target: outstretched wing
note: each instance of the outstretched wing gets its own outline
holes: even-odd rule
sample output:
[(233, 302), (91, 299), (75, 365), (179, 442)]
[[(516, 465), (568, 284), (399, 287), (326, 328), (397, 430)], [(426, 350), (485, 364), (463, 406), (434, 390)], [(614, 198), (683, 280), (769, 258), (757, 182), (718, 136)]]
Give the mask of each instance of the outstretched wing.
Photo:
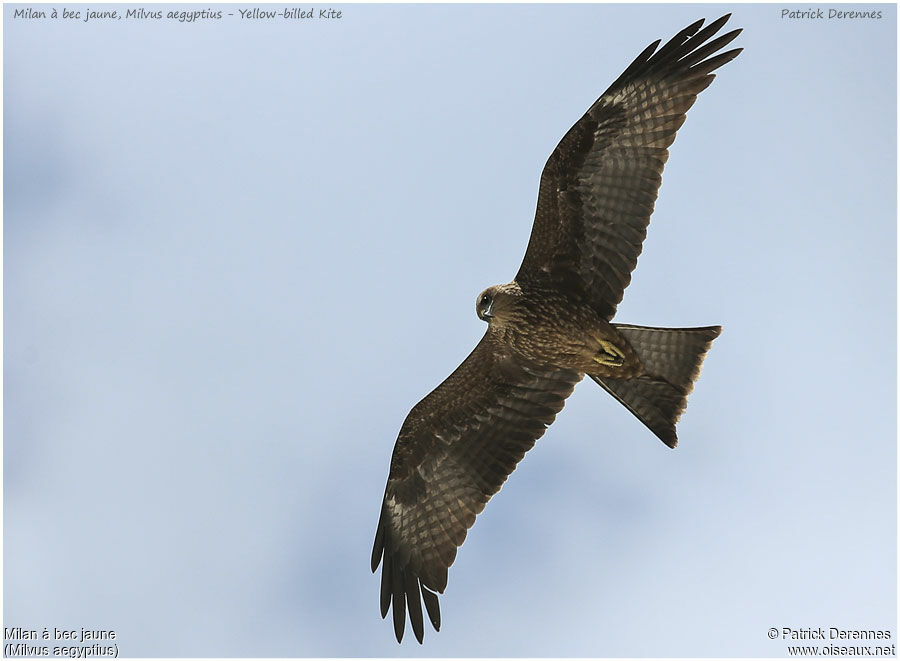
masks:
[(706, 43), (728, 20), (730, 13), (701, 30), (702, 19), (684, 29), (658, 51), (659, 40), (648, 46), (566, 134), (548, 159), (542, 174), (535, 220), (526, 254), (515, 280), (521, 285), (550, 282), (577, 300), (586, 301), (607, 320), (612, 318), (640, 254), (670, 146), (698, 94), (711, 84), (714, 70), (738, 56), (740, 48), (712, 56), (739, 35), (739, 28)]
[(436, 593), (446, 588), (447, 572), (476, 517), (563, 407), (564, 402), (583, 375), (571, 370), (549, 370), (526, 364), (503, 349), (488, 331), (469, 357), (447, 379), (413, 408), (401, 429), (394, 451), (372, 555), (372, 572), (383, 562), (381, 588), (381, 613), (384, 618), (392, 605), (395, 634), (399, 643), (404, 632), (407, 607), (415, 637), (421, 644), (424, 632), (421, 601), (435, 629), (439, 629), (440, 617)]

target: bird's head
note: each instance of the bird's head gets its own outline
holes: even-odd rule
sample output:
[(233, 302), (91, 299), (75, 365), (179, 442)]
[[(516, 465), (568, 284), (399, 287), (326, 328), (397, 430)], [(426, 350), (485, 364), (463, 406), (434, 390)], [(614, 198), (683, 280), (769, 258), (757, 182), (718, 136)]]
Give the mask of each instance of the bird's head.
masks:
[(509, 318), (515, 301), (521, 294), (521, 288), (514, 282), (503, 285), (495, 285), (484, 290), (478, 297), (476, 301), (476, 311), (479, 318), (488, 323), (505, 323)]

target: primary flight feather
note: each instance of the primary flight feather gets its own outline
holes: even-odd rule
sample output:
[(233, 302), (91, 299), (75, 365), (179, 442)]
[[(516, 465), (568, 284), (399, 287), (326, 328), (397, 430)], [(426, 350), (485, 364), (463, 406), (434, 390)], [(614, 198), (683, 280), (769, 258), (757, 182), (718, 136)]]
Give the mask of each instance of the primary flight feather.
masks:
[(438, 631), (440, 616), (437, 594), (446, 588), (448, 570), (477, 515), (559, 413), (574, 387), (586, 374), (616, 398), (671, 448), (678, 443), (675, 428), (709, 346), (722, 330), (719, 326), (680, 329), (656, 328), (610, 323), (635, 267), (655, 203), (670, 145), (699, 93), (712, 83), (713, 71), (736, 57), (742, 49), (719, 52), (740, 33), (739, 29), (711, 39), (729, 19), (729, 14), (702, 28), (703, 19), (690, 25), (657, 50), (660, 40), (647, 47), (565, 135), (544, 165), (531, 237), (521, 266), (512, 283), (487, 288), (476, 300), (476, 313), (489, 325), (484, 337), (460, 366), (409, 412), (395, 445), (371, 559), (372, 572), (382, 563), (380, 608), (383, 618), (392, 609), (396, 639), (402, 641), (407, 614), (417, 641), (423, 642), (425, 616)]

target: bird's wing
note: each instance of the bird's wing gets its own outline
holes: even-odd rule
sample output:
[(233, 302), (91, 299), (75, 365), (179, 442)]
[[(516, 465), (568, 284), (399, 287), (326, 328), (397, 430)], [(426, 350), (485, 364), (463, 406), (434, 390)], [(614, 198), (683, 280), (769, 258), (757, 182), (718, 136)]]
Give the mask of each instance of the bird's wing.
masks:
[(741, 48), (714, 55), (741, 33), (738, 29), (708, 41), (724, 24), (731, 15), (726, 15), (702, 29), (703, 19), (687, 27), (657, 51), (660, 40), (648, 46), (564, 136), (548, 160), (542, 173), (535, 221), (526, 254), (515, 280), (521, 285), (548, 281), (574, 298), (588, 302), (607, 320), (612, 318), (640, 254), (670, 146), (698, 94), (713, 82), (713, 71), (738, 56)]
[(381, 611), (384, 618), (392, 605), (396, 638), (402, 640), (407, 608), (415, 636), (421, 643), (423, 636), (422, 600), (434, 628), (439, 629), (440, 619), (436, 592), (443, 592), (447, 581), (447, 572), (476, 517), (563, 407), (564, 402), (583, 375), (572, 370), (549, 370), (525, 363), (503, 350), (488, 331), (472, 353), (447, 379), (413, 408), (401, 429), (393, 454), (372, 556), (372, 572), (383, 562), (381, 588)]

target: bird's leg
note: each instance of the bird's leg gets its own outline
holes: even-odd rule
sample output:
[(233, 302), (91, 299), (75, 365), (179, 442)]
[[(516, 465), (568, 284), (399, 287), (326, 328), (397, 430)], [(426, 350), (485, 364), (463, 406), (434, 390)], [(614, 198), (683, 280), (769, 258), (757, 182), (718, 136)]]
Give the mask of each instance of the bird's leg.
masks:
[(613, 343), (603, 339), (598, 338), (602, 351), (600, 355), (594, 357), (593, 360), (604, 366), (617, 367), (622, 366), (626, 355), (617, 347)]

